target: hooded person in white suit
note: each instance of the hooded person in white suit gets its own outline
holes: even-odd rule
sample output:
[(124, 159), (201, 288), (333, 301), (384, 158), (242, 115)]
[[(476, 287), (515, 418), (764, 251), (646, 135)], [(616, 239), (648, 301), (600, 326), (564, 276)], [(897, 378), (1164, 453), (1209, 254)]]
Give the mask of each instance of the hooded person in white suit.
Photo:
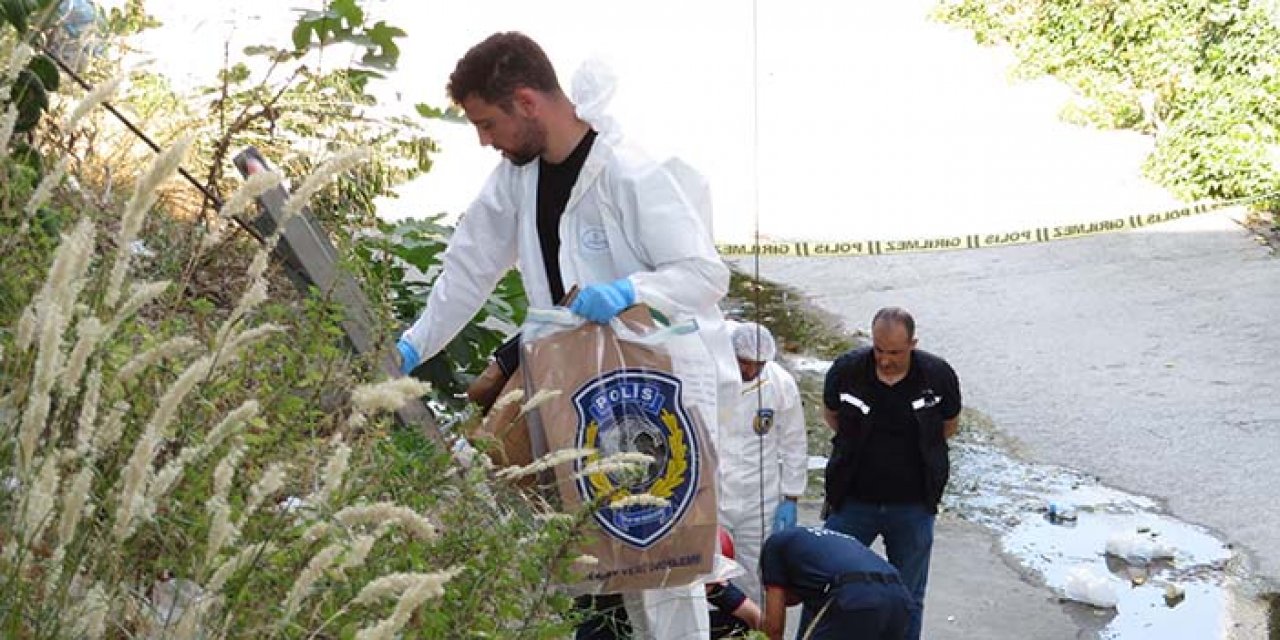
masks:
[(796, 525), (798, 498), (804, 493), (807, 481), (807, 438), (801, 399), (795, 379), (776, 362), (776, 343), (768, 328), (753, 322), (731, 323), (731, 335), (741, 374), (738, 398), (732, 409), (733, 419), (721, 425), (718, 444), (720, 485), (719, 516), (722, 525), (733, 537), (738, 560), (748, 571), (738, 582), (742, 590), (756, 602), (763, 602), (763, 595), (758, 577), (760, 554), (765, 538), (770, 534)]
[[(423, 314), (397, 343), (405, 373), (443, 349), (476, 314), (507, 269), (518, 267), (531, 307), (551, 307), (574, 285), (580, 290), (569, 309), (589, 320), (605, 324), (631, 304), (644, 303), (673, 322), (696, 319), (700, 331), (668, 342), (675, 373), (682, 381), (686, 407), (698, 414), (715, 442), (719, 400), (729, 387), (726, 372), (734, 370), (732, 350), (717, 305), (727, 290), (730, 272), (717, 255), (710, 234), (705, 183), (679, 171), (683, 164), (657, 163), (627, 142), (601, 111), (613, 84), (589, 75), (582, 83), (588, 95), (578, 99), (579, 108), (563, 92), (548, 57), (534, 41), (519, 33), (497, 33), (467, 51), (450, 76), (449, 93), (476, 128), (481, 144), (499, 150), (504, 157), (457, 225)], [(622, 598), (637, 637), (665, 640), (701, 640), (709, 634), (703, 585), (699, 583), (628, 594)]]

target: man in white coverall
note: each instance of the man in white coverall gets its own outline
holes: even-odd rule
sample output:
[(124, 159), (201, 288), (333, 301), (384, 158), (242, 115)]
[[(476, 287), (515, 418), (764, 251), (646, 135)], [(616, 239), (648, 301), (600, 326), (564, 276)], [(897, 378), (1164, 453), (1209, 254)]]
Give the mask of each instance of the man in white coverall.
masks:
[(738, 560), (749, 572), (739, 580), (739, 585), (755, 602), (763, 602), (758, 575), (760, 554), (765, 536), (796, 525), (798, 499), (804, 492), (807, 479), (807, 439), (802, 405), (797, 386), (792, 376), (775, 361), (776, 347), (771, 331), (753, 321), (731, 324), (731, 336), (743, 381), (732, 421), (721, 425), (719, 436), (721, 494), (719, 502), (720, 523), (733, 537)]
[[(682, 380), (686, 406), (699, 415), (715, 440), (717, 386), (732, 352), (716, 305), (728, 288), (729, 272), (716, 253), (702, 213), (692, 205), (706, 194), (689, 196), (673, 174), (622, 139), (606, 118), (591, 119), (563, 93), (549, 59), (536, 42), (519, 33), (497, 33), (472, 48), (458, 62), (449, 80), (450, 96), (476, 128), (480, 142), (501, 152), (503, 158), (457, 225), (422, 316), (397, 342), (405, 373), (443, 349), (474, 316), (505, 272), (514, 266), (520, 270), (530, 307), (551, 307), (570, 287), (580, 287), (570, 310), (592, 321), (606, 323), (633, 303), (643, 303), (675, 322), (696, 317), (701, 328), (720, 327), (720, 334), (703, 330), (670, 348), (676, 375)], [(704, 587), (700, 582), (624, 595), (621, 599), (636, 637), (658, 640), (702, 640), (710, 634)]]

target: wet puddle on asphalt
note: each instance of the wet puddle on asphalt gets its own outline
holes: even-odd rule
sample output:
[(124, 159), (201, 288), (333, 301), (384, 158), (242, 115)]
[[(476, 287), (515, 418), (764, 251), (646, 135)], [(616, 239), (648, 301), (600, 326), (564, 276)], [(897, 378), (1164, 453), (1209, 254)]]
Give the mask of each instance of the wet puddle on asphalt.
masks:
[[(1229, 640), (1280, 639), (1280, 595), (1261, 593), (1260, 584), (1249, 575), (1246, 558), (1205, 528), (1171, 518), (1155, 500), (1103, 486), (1096, 478), (1068, 468), (1027, 463), (1012, 456), (983, 428), (969, 429), (952, 445), (952, 473), (944, 506), (947, 511), (993, 530), (1006, 557), (1058, 595), (1085, 637), (1121, 640)], [(789, 364), (800, 374), (821, 375), (829, 363), (807, 359)], [(1111, 607), (1085, 604), (1091, 600)]]
[[(955, 444), (952, 450), (952, 476), (945, 508), (998, 533), (1002, 552), (1067, 600), (1072, 617), (1086, 630), (1096, 631), (1099, 638), (1194, 640), (1276, 637), (1280, 629), (1267, 630), (1267, 606), (1247, 572), (1246, 559), (1206, 529), (1169, 517), (1154, 500), (1102, 486), (1095, 478), (1066, 468), (1022, 462), (977, 434)], [(1114, 608), (1085, 605), (1090, 599), (1103, 604), (1114, 602)], [(1066, 512), (1068, 520), (1055, 516)]]

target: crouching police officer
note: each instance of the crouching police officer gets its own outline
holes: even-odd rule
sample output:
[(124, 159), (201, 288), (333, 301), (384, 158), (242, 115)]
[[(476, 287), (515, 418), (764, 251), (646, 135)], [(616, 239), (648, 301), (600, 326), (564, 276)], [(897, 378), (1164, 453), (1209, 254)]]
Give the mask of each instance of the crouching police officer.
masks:
[(907, 632), (914, 601), (903, 585), (898, 573), (892, 566), (853, 537), (836, 531), (809, 527), (794, 527), (774, 534), (766, 540), (761, 556), (761, 575), (766, 595), (763, 629), (770, 640), (781, 640), (784, 632), (787, 605), (804, 604), (798, 637), (825, 640), (854, 638), (870, 640), (902, 640)]

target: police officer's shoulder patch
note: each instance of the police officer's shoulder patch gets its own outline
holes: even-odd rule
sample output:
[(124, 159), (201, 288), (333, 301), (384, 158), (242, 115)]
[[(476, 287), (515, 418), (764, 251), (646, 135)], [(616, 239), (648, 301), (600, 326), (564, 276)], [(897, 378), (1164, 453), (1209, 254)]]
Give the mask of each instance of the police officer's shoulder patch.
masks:
[[(634, 547), (648, 548), (668, 534), (689, 510), (695, 498), (702, 458), (701, 443), (683, 406), (681, 382), (671, 374), (645, 369), (617, 369), (588, 381), (571, 398), (577, 417), (577, 447), (595, 449), (596, 453), (575, 463), (578, 490), (584, 502), (599, 503), (592, 516), (608, 534)], [(642, 473), (616, 473), (605, 471), (582, 475), (585, 467), (616, 454), (634, 452), (650, 456), (653, 460)], [(610, 506), (625, 497), (648, 494), (667, 501), (665, 505), (641, 504), (617, 508)]]

